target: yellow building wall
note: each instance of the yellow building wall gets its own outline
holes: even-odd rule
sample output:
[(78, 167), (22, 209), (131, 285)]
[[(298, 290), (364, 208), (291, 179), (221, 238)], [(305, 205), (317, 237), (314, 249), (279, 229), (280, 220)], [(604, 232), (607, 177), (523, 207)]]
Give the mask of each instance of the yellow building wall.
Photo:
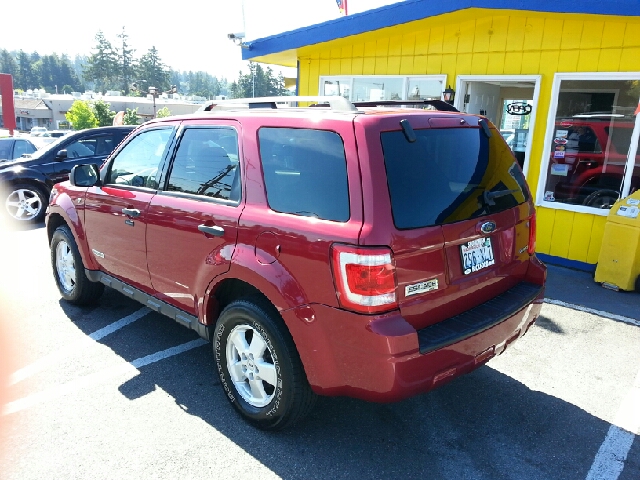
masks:
[[(537, 107), (535, 130), (527, 179), (535, 197), (539, 180), (554, 74), (560, 72), (617, 72), (640, 71), (640, 18), (569, 14), (557, 14), (507, 10), (468, 9), (298, 49), (300, 95), (318, 95), (319, 76), (334, 75), (414, 75), (447, 74), (447, 84), (454, 86), (458, 75), (541, 75), (540, 95)], [(538, 207), (538, 252), (592, 264), (597, 263), (606, 217)]]

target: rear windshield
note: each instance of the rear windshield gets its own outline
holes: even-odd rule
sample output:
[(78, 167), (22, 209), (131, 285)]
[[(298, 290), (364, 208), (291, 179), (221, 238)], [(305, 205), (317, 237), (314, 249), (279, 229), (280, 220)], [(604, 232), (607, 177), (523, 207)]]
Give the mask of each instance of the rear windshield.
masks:
[(482, 128), (427, 129), (415, 130), (416, 141), (410, 144), (402, 131), (384, 132), (381, 137), (394, 222), (397, 229), (409, 229), (457, 222), (499, 212), (514, 207), (527, 201), (528, 195), (524, 177), (510, 150), (499, 133), (491, 128), (492, 137), (487, 137)]

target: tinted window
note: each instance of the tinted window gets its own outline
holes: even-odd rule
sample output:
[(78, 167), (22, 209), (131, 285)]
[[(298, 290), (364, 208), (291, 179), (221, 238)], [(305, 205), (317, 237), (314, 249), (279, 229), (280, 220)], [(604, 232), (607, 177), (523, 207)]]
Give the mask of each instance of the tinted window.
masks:
[(35, 151), (35, 147), (30, 143), (26, 141), (22, 140), (16, 140), (13, 154), (14, 158), (20, 158), (23, 154), (27, 154), (31, 153)]
[(418, 139), (413, 143), (409, 143), (401, 131), (381, 133), (381, 139), (383, 148), (393, 215), (396, 227), (401, 229), (422, 227), (460, 221), (508, 209), (526, 201), (527, 197), (524, 177), (511, 152), (498, 132), (493, 130), (490, 139), (485, 135), (482, 129), (472, 128), (414, 130)]
[(172, 191), (205, 196), (225, 200), (240, 201), (240, 177), (237, 153), (237, 135), (235, 130), (231, 128), (187, 128), (184, 133), (181, 140), (174, 160), (169, 178), (167, 190)]
[(349, 220), (349, 202), (346, 163), (342, 139), (336, 133), (325, 131), (305, 129), (275, 128), (261, 128), (259, 132), (260, 149), (268, 202), (271, 209), (279, 212), (296, 214), (343, 222)]
[(164, 157), (171, 137), (172, 128), (165, 128), (145, 131), (136, 136), (119, 151), (111, 164), (110, 170), (106, 183), (144, 187), (157, 188), (157, 181), (160, 163)]
[(12, 157), (12, 146), (13, 142), (12, 140), (9, 140), (5, 141), (0, 141), (0, 159), (11, 159)]

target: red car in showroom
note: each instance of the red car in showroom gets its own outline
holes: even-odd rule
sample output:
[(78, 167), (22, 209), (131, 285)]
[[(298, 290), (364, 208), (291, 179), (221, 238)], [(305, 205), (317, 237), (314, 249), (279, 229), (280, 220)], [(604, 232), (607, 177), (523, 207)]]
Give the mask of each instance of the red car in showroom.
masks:
[(546, 268), (535, 256), (535, 211), (523, 173), (498, 130), (483, 117), (460, 113), (442, 101), (426, 102), (447, 111), (355, 105), (340, 97), (319, 97), (328, 107), (281, 108), (277, 102), (309, 101), (308, 96), (237, 100), (192, 115), (153, 120), (136, 129), (99, 168), (89, 165), (75, 167), (68, 182), (54, 186), (46, 218), (54, 277), (63, 298), (78, 305), (97, 301), (105, 284), (190, 328), (211, 342), (219, 378), (229, 401), (246, 420), (260, 428), (278, 430), (305, 416), (317, 395), (341, 395), (382, 402), (395, 401), (433, 389), (484, 364), (526, 333), (538, 316), (543, 298)]

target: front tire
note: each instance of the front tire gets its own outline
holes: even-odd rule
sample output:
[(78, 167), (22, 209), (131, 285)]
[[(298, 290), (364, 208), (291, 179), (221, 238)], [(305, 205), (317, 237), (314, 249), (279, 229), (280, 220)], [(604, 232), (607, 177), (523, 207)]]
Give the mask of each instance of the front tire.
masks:
[(227, 398), (245, 420), (257, 427), (266, 430), (281, 430), (303, 418), (312, 409), (316, 398), (309, 385), (296, 348), (288, 331), (274, 307), (261, 299), (243, 299), (232, 302), (224, 309), (216, 325), (213, 341), (214, 353), (219, 376)]
[(12, 218), (17, 221), (24, 222), (39, 222), (43, 219), (48, 203), (43, 192), (38, 188), (31, 185), (24, 184), (8, 185), (4, 199), (4, 204), (5, 212)]
[(104, 287), (103, 283), (91, 282), (86, 276), (83, 263), (75, 240), (68, 226), (64, 225), (57, 228), (53, 234), (50, 247), (51, 253), (51, 261), (55, 280), (62, 297), (70, 303), (78, 305), (87, 305), (96, 302), (103, 293)]

